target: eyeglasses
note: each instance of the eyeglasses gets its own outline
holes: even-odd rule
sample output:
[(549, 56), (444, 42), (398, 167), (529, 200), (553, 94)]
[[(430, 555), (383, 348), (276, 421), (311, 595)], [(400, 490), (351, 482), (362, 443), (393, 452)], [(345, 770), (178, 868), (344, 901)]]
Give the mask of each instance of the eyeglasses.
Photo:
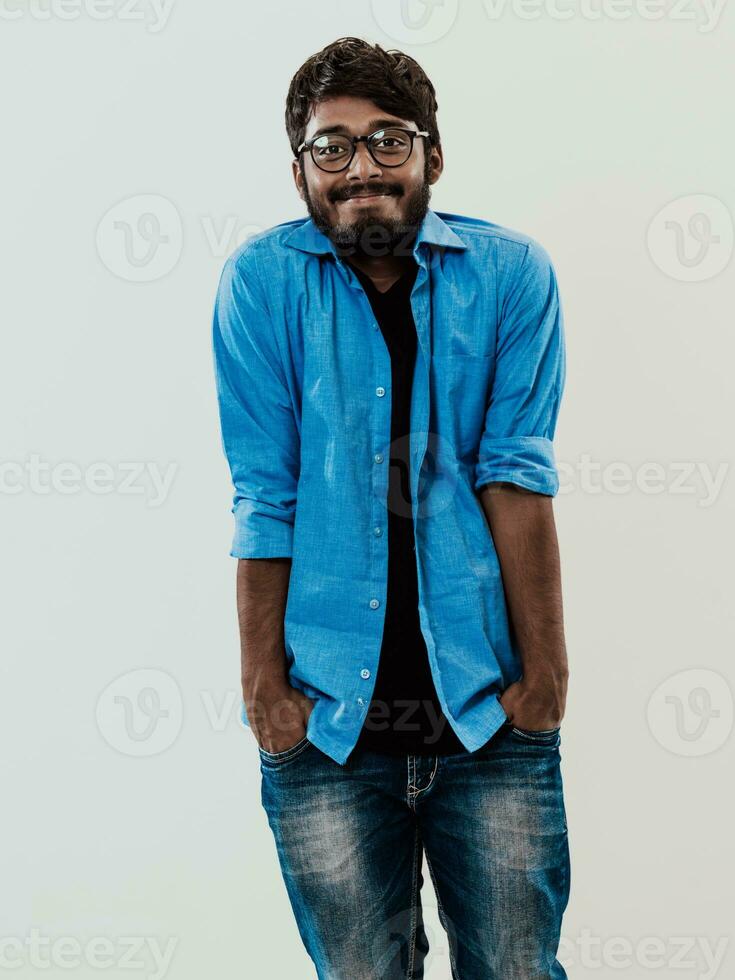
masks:
[(297, 148), (296, 155), (297, 159), (303, 150), (309, 149), (313, 161), (318, 168), (326, 172), (335, 173), (346, 169), (350, 164), (355, 154), (358, 142), (365, 142), (371, 157), (380, 167), (398, 167), (406, 163), (411, 155), (416, 137), (430, 138), (428, 132), (397, 128), (380, 129), (368, 136), (351, 136), (335, 133), (321, 135), (305, 141)]

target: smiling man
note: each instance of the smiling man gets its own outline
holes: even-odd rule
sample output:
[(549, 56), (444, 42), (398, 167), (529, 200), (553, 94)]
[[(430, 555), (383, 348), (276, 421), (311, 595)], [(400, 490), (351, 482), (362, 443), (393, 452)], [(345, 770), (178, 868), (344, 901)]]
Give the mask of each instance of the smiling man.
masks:
[(310, 216), (281, 224), (249, 239), (226, 261), (216, 299), (213, 340), (223, 444), (232, 473), (244, 720), (258, 740), (262, 798), (301, 937), (321, 979), (421, 978), (428, 945), (421, 914), (422, 860), (427, 859), (448, 941), (453, 975), (466, 980), (557, 980), (566, 976), (556, 954), (571, 881), (559, 748), (567, 680), (558, 548), (551, 504), (559, 486), (552, 445), (565, 376), (563, 323), (554, 269), (546, 252), (534, 239), (484, 220), (430, 210), (430, 189), (444, 169), (434, 88), (420, 66), (406, 54), (344, 37), (311, 57), (292, 79), (285, 109), (294, 180)]

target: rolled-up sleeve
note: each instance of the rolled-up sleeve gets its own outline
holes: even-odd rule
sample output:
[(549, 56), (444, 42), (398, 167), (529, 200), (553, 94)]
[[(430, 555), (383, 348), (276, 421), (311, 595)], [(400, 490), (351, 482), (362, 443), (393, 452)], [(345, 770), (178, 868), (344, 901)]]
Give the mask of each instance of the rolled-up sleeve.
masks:
[(213, 353), (222, 442), (233, 481), (235, 530), (230, 555), (239, 558), (291, 557), (300, 454), (299, 426), (283, 368), (283, 361), (253, 257), (247, 251), (227, 261), (220, 278), (213, 320)]
[(537, 493), (553, 496), (559, 491), (559, 480), (554, 456), (553, 441), (558, 413), (565, 380), (565, 349), (563, 319), (555, 272), (548, 254), (536, 241), (530, 241), (518, 268), (502, 300), (499, 319), (493, 380), (476, 464), (474, 485), (476, 490), (489, 482), (511, 482)]

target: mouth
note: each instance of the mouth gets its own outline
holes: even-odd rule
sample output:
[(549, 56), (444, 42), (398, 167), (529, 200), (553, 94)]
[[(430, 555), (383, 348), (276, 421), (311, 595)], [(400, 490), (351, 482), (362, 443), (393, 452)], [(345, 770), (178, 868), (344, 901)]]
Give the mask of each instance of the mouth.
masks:
[(354, 195), (337, 203), (343, 204), (362, 204), (374, 202), (392, 195), (385, 192), (379, 193)]

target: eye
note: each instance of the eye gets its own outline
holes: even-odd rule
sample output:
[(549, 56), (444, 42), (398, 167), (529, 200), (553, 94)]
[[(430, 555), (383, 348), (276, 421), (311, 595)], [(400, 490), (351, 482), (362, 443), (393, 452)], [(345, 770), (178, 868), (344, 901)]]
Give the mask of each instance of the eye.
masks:
[(319, 157), (334, 156), (349, 152), (349, 146), (347, 142), (338, 136), (332, 136), (326, 135), (318, 139), (314, 145), (314, 150)]
[(375, 134), (371, 141), (372, 150), (379, 161), (392, 165), (399, 165), (410, 153), (411, 145), (405, 133), (396, 129), (386, 129)]

